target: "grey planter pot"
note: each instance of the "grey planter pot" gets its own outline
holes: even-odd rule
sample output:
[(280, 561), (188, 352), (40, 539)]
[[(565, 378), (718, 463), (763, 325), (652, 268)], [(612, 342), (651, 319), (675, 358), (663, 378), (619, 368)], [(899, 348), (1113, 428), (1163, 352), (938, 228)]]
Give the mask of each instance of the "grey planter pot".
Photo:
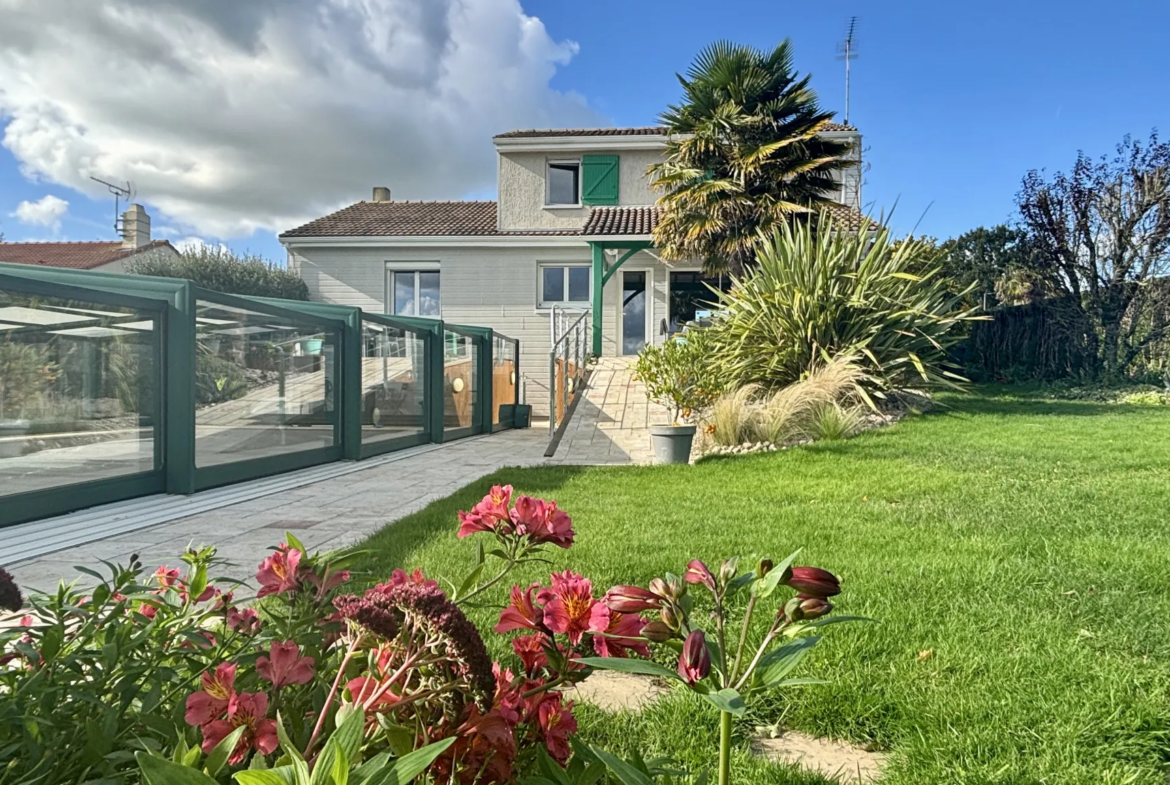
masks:
[(689, 464), (692, 443), (696, 430), (696, 426), (652, 426), (650, 431), (655, 463), (660, 464)]
[(27, 420), (9, 420), (0, 422), (0, 459), (15, 458), (22, 455), (24, 448), (24, 440), (12, 438), (25, 435), (29, 431), (31, 423)]

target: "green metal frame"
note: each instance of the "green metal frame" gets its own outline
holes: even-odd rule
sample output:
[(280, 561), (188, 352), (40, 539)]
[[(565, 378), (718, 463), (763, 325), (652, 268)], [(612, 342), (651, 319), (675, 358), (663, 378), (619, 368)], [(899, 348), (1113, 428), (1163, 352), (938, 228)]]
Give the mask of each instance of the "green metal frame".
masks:
[[(443, 430), (443, 440), (448, 441), (492, 431), (490, 412), (492, 397), (492, 329), (452, 324), (443, 322), (444, 332), (452, 332), (472, 339), (476, 348), (475, 357), (476, 388), (472, 406), (472, 424), (468, 427), (448, 429)], [(445, 384), (445, 375), (441, 384)], [(440, 407), (443, 399), (440, 395)]]
[[(592, 295), (592, 353), (596, 356), (600, 356), (602, 352), (603, 321), (603, 287), (622, 265), (640, 251), (655, 247), (651, 241), (625, 241), (590, 241), (592, 256), (592, 273), (591, 277)], [(627, 251), (612, 265), (606, 263), (605, 252), (608, 248)]]

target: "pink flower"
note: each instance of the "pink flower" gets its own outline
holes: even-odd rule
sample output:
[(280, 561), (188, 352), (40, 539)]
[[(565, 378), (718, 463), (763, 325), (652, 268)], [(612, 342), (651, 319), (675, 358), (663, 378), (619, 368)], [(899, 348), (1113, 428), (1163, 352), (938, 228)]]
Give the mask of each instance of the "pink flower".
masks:
[(485, 518), (473, 510), (472, 512), (459, 511), (458, 515), (460, 522), (460, 527), (456, 536), (461, 539), (480, 532), (493, 530), (493, 525)]
[(512, 639), (512, 648), (521, 661), (527, 674), (531, 674), (547, 665), (547, 658), (541, 636), (528, 635)]
[(661, 608), (662, 602), (658, 596), (648, 590), (635, 586), (621, 585), (612, 587), (604, 596), (603, 601), (610, 610), (622, 613), (636, 613), (649, 610), (657, 610)]
[(703, 585), (713, 592), (716, 591), (716, 582), (714, 576), (705, 563), (700, 560), (696, 559), (689, 562), (683, 577), (687, 583)]
[(210, 753), (227, 736), (240, 726), (247, 728), (228, 760), (229, 765), (237, 765), (243, 761), (252, 748), (264, 755), (272, 754), (279, 745), (275, 720), (267, 719), (268, 697), (263, 693), (239, 693), (231, 702), (226, 720), (214, 720), (202, 725), (203, 741), (202, 748), (205, 753)]
[(603, 604), (597, 602), (592, 596), (592, 584), (588, 579), (570, 571), (551, 575), (552, 589), (543, 590), (537, 598), (548, 598), (544, 610), (544, 624), (553, 632), (566, 634), (573, 645), (578, 644), (585, 633), (600, 626), (604, 626), (608, 621), (601, 616), (608, 611)]
[[(346, 688), (350, 694), (352, 700), (357, 704), (364, 704), (378, 693), (383, 684), (376, 679), (366, 676), (360, 676), (348, 681)], [(377, 711), (381, 708), (392, 706), (401, 699), (391, 688), (381, 693), (368, 710)]]
[(493, 486), (490, 492), (469, 512), (462, 511), (458, 513), (461, 524), (458, 534), (460, 539), (482, 531), (494, 531), (502, 524), (510, 525), (509, 506), (513, 492), (512, 485), (506, 486)]
[(236, 665), (232, 663), (221, 663), (213, 672), (203, 672), (202, 677), (202, 690), (195, 692), (188, 696), (186, 703), (185, 721), (191, 726), (201, 726), (220, 717), (227, 709), (231, 700), (235, 696), (234, 683), (236, 672)]
[(400, 568), (394, 570), (391, 574), (390, 580), (383, 584), (379, 584), (374, 588), (379, 592), (384, 592), (393, 587), (400, 586), (409, 583), (416, 584), (431, 588), (439, 588), (438, 583), (432, 580), (426, 579), (420, 568), (415, 570), (409, 574)]
[(534, 582), (528, 589), (522, 590), (519, 585), (514, 585), (511, 591), (511, 604), (501, 611), (499, 621), (494, 630), (499, 633), (523, 629), (540, 629), (543, 623), (543, 611), (533, 600), (533, 593), (540, 585)]
[(572, 545), (575, 535), (572, 526), (572, 520), (565, 512), (559, 509), (554, 501), (544, 502), (544, 509), (543, 520), (529, 528), (528, 535), (535, 543), (550, 543), (566, 549)]
[(239, 609), (234, 607), (227, 610), (226, 623), (229, 629), (242, 634), (253, 634), (259, 631), (260, 625), (260, 620), (257, 611), (251, 608)]
[(604, 634), (593, 635), (593, 646), (599, 656), (621, 658), (626, 656), (626, 651), (631, 650), (645, 658), (650, 656), (647, 642), (640, 639), (645, 622), (638, 615), (619, 613), (599, 604), (593, 615), (591, 631)]
[(158, 567), (153, 576), (163, 589), (170, 588), (177, 584), (179, 577), (179, 570), (174, 568), (169, 568), (165, 565)]
[(524, 495), (517, 497), (515, 505), (510, 514), (510, 520), (515, 524), (517, 533), (523, 535), (528, 535), (544, 530), (547, 526), (548, 513), (545, 501)]
[(259, 566), (256, 578), (261, 587), (257, 594), (257, 599), (274, 594), (281, 594), (299, 589), (301, 584), (298, 574), (299, 565), (302, 555), (299, 549), (289, 548), (287, 544), (282, 544), (278, 550), (263, 561)]
[(839, 594), (841, 590), (837, 577), (822, 568), (799, 566), (791, 568), (791, 575), (783, 582), (798, 592), (812, 597), (827, 598)]
[(694, 630), (689, 634), (684, 643), (678, 666), (678, 675), (691, 686), (709, 675), (711, 666), (710, 654), (706, 645), (705, 636), (702, 630)]
[(545, 694), (537, 712), (539, 724), (549, 754), (563, 766), (572, 754), (568, 739), (577, 732), (578, 728), (576, 720), (572, 713), (572, 701), (565, 705), (559, 693), (551, 692)]
[(276, 689), (291, 684), (305, 684), (311, 681), (313, 677), (315, 664), (313, 658), (299, 656), (299, 646), (291, 640), (283, 643), (273, 641), (270, 650), (270, 656), (260, 656), (256, 662), (256, 669), (261, 677), (271, 682)]
[(347, 569), (334, 572), (328, 572), (324, 579), (313, 572), (308, 573), (305, 577), (306, 582), (311, 583), (316, 590), (318, 597), (322, 597), (330, 591), (351, 579), (351, 574)]

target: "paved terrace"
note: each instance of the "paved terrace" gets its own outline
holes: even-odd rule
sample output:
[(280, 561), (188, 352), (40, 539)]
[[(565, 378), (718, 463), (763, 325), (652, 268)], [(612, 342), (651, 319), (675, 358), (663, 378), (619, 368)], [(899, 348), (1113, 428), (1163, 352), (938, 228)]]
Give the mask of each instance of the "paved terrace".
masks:
[(281, 541), (285, 531), (291, 531), (311, 549), (328, 550), (354, 544), (375, 531), (500, 468), (541, 464), (608, 465), (650, 463), (648, 425), (670, 421), (666, 411), (647, 403), (644, 388), (632, 379), (628, 360), (604, 357), (595, 367), (585, 393), (554, 457), (546, 459), (547, 429), (537, 422), (532, 428), (414, 448), (358, 463), (336, 463), (186, 496), (156, 496), (119, 503), (7, 529), (0, 543), (0, 564), (6, 564), (22, 587), (51, 590), (60, 578), (77, 578), (73, 565), (93, 566), (97, 559), (124, 563), (135, 552), (149, 569), (162, 564), (176, 565), (188, 544), (214, 544), (235, 565), (224, 573), (230, 578), (250, 578), (270, 547)]

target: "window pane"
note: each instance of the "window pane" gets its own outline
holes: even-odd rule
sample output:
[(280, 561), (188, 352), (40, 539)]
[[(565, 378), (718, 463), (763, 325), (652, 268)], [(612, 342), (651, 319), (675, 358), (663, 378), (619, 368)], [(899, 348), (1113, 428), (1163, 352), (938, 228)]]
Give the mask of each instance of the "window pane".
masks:
[(423, 393), (425, 352), (423, 339), (413, 332), (397, 328), (363, 321), (363, 353), (362, 366), (363, 392), (361, 414), (363, 442), (370, 443), (421, 433), (425, 430)]
[(551, 163), (548, 170), (549, 192), (549, 204), (563, 204), (574, 205), (579, 203), (579, 164), (574, 163), (566, 164)]
[(493, 368), (493, 402), (492, 406), (493, 426), (501, 422), (500, 410), (502, 406), (517, 403), (517, 372), (516, 341), (494, 333), (492, 354)]
[(336, 416), (335, 350), (339, 337), (336, 331), (291, 325), (283, 318), (203, 300), (197, 301), (196, 374), (196, 466), (203, 467), (333, 446)]
[(452, 430), (471, 427), (474, 423), (476, 397), (475, 393), (478, 387), (477, 370), (477, 346), (471, 337), (450, 331), (445, 331), (445, 348), (444, 376), (445, 388), (443, 395), (444, 419), (444, 430)]
[(161, 383), (160, 370), (155, 363), (154, 342), (159, 329), (156, 312), (90, 302), (61, 299), (0, 290), (0, 496), (153, 471), (156, 467), (154, 428)]
[(407, 316), (416, 316), (415, 303), (415, 272), (394, 272), (393, 276), (394, 284), (394, 308), (392, 313)]
[(439, 272), (422, 272), (418, 273), (419, 283), (419, 315), (426, 317), (439, 317), (441, 313), (440, 286), (439, 280), (440, 276)]
[(568, 300), (574, 302), (588, 302), (590, 295), (590, 269), (587, 267), (572, 267), (568, 269), (568, 276), (569, 280), (568, 287)]
[(564, 267), (542, 267), (542, 303), (554, 303), (564, 301)]

